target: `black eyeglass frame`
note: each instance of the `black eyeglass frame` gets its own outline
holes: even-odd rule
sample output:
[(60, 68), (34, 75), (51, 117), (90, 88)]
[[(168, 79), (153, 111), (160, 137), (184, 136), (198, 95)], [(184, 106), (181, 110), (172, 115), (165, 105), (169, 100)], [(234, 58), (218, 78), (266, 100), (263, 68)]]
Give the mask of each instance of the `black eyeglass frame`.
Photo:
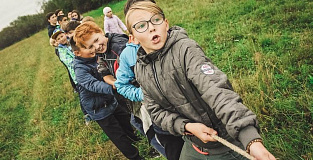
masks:
[[(149, 22), (153, 25), (161, 25), (164, 21), (165, 17), (163, 13), (158, 13), (154, 15), (147, 21), (143, 20), (144, 21), (140, 21), (134, 24), (132, 27), (133, 28), (139, 33), (142, 33), (148, 30), (149, 26)], [(147, 23), (147, 27), (144, 31), (140, 32), (134, 27), (138, 24), (143, 22)], [(162, 17), (162, 22), (156, 24), (151, 21), (151, 19), (155, 16), (157, 15), (161, 15)]]

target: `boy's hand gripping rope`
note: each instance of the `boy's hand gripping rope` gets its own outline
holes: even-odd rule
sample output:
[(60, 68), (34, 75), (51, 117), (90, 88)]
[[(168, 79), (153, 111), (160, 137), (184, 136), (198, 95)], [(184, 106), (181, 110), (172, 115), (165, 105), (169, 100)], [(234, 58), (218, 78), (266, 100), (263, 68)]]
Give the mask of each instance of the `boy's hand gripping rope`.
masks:
[(255, 160), (255, 158), (254, 157), (250, 155), (246, 152), (240, 148), (232, 144), (226, 140), (216, 135), (212, 135), (210, 136), (219, 142), (233, 150), (238, 153), (247, 158), (251, 160)]

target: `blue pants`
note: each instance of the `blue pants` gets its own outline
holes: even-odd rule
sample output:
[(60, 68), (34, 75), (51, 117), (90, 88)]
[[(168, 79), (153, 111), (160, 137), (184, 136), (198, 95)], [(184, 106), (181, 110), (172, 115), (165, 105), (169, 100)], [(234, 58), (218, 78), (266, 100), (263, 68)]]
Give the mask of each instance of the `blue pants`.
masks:
[[(165, 157), (166, 157), (165, 151), (164, 147), (160, 145), (158, 141), (156, 140), (155, 133), (151, 139), (151, 142), (149, 139), (150, 144), (161, 154)], [(138, 120), (136, 120), (134, 115), (132, 113), (131, 116), (130, 123), (143, 135), (148, 137), (144, 132), (142, 122), (138, 122)], [(153, 128), (152, 126), (149, 130), (153, 129)]]

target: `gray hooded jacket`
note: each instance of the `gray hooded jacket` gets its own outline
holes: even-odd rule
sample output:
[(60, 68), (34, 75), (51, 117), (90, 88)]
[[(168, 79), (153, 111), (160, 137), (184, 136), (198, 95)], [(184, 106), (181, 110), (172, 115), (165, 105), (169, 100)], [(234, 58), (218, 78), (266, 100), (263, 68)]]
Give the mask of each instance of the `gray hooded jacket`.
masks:
[[(202, 99), (206, 102), (206, 105), (212, 109), (216, 116), (224, 125), (226, 134), (233, 138), (235, 144), (239, 145), (235, 142), (240, 141), (245, 148), (251, 140), (261, 137), (258, 133), (258, 122), (254, 113), (242, 104), (242, 100), (236, 92), (234, 92), (225, 74), (212, 64), (211, 60), (207, 58), (199, 45), (194, 41), (189, 39), (185, 30), (179, 27), (170, 28), (167, 40), (163, 48), (152, 53), (146, 54), (142, 47), (138, 51), (138, 60), (135, 69), (136, 78), (142, 88), (144, 95), (144, 103), (147, 104), (147, 109), (151, 116), (153, 122), (164, 130), (169, 132), (174, 135), (185, 135), (185, 124), (189, 122), (199, 122), (211, 127), (211, 125), (206, 123), (202, 118), (204, 114), (209, 114), (205, 112), (201, 113), (191, 105), (182, 92), (175, 80), (175, 75), (181, 79), (185, 77), (193, 84), (200, 94)], [(189, 90), (187, 81), (181, 83), (184, 89)]]

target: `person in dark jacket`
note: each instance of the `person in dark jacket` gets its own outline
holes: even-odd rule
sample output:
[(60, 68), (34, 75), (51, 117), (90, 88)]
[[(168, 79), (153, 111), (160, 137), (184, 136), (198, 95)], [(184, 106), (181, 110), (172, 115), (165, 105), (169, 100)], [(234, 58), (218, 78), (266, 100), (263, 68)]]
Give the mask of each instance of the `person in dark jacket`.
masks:
[(48, 27), (47, 25), (49, 40), (49, 42), (51, 46), (55, 47), (55, 53), (58, 57), (59, 55), (58, 50), (57, 48), (58, 44), (55, 40), (51, 38), (52, 35), (56, 29), (60, 29), (60, 27), (61, 26), (57, 25), (57, 16), (52, 12), (50, 12), (46, 14), (47, 21), (49, 22)]
[(52, 12), (50, 12), (46, 14), (47, 21), (49, 22), (47, 29), (48, 27), (48, 33), (49, 39), (52, 35), (54, 30), (60, 27), (59, 26), (58, 24), (57, 26), (57, 16)]
[[(118, 59), (120, 54), (126, 46), (128, 40), (128, 36), (124, 34), (108, 33), (104, 35), (104, 34), (100, 27), (96, 23), (92, 22), (86, 22), (81, 25), (85, 26), (86, 30), (80, 30), (81, 27), (75, 30), (75, 39), (77, 44), (82, 47), (94, 50), (99, 55), (98, 64), (99, 72), (103, 77), (105, 82), (113, 86), (113, 88), (115, 89), (114, 83), (116, 79), (115, 78), (115, 72), (118, 66)], [(119, 103), (123, 108), (127, 108), (127, 100), (123, 96), (119, 94), (115, 90), (114, 93)]]
[(263, 146), (261, 137), (258, 132), (258, 123), (255, 114), (244, 105), (238, 94), (234, 92), (225, 74), (218, 69), (205, 55), (203, 51), (196, 42), (188, 38), (186, 33), (181, 27), (175, 27), (169, 28), (169, 24), (161, 8), (154, 3), (148, 2), (135, 2), (129, 9), (126, 16), (126, 25), (131, 35), (139, 42), (141, 46), (138, 51), (138, 62), (135, 67), (135, 72), (136, 78), (142, 89), (144, 96), (144, 100), (153, 122), (164, 130), (168, 131), (175, 135), (184, 135), (185, 143), (181, 153), (180, 159), (184, 160), (197, 159), (242, 159), (245, 158), (215, 140), (212, 136), (217, 134), (235, 145), (239, 147), (245, 148), (247, 152), (259, 160), (273, 160), (276, 158)]
[[(138, 137), (134, 133), (134, 131), (130, 123), (130, 116), (128, 112), (122, 108), (116, 99), (114, 95), (112, 86), (105, 82), (102, 75), (97, 71), (97, 62), (98, 56), (96, 56), (95, 50), (90, 48), (80, 47), (78, 44), (79, 52), (75, 52), (74, 67), (76, 78), (78, 84), (79, 94), (82, 105), (85, 109), (92, 119), (96, 121), (102, 129), (116, 146), (128, 159), (135, 159), (133, 160), (141, 159), (138, 149), (132, 145), (132, 142), (138, 141)], [(78, 34), (80, 30), (86, 29), (86, 27), (82, 24), (75, 29), (74, 40), (76, 36), (76, 30)]]

